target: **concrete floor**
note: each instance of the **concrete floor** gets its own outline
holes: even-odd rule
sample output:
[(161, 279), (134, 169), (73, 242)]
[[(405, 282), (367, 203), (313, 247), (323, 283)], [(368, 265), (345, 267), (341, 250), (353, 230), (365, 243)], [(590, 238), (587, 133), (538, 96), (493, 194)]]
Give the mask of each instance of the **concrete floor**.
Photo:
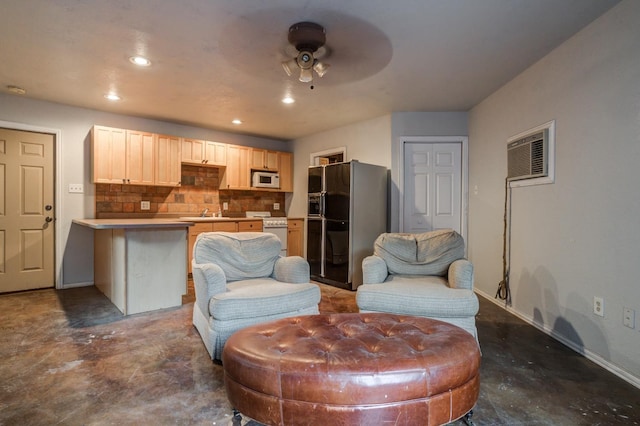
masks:
[[(211, 362), (197, 333), (191, 324), (192, 302), (177, 308), (125, 317), (92, 286), (61, 291), (45, 290), (5, 295), (0, 295), (0, 425), (230, 425), (230, 408), (224, 392), (221, 366)], [(640, 425), (640, 390), (613, 375), (486, 300), (482, 298), (477, 323), (483, 355), (481, 369), (481, 393), (472, 419), (478, 425)], [(354, 293), (322, 285), (323, 299), (320, 308), (322, 312), (356, 312)]]

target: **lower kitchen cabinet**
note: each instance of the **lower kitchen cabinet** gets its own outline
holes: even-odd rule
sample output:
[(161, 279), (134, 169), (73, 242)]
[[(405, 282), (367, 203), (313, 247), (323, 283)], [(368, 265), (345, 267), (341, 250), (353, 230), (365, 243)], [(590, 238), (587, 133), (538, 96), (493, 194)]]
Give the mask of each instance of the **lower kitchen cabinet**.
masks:
[(304, 219), (289, 219), (287, 222), (287, 256), (299, 256), (304, 257), (303, 235), (304, 223)]

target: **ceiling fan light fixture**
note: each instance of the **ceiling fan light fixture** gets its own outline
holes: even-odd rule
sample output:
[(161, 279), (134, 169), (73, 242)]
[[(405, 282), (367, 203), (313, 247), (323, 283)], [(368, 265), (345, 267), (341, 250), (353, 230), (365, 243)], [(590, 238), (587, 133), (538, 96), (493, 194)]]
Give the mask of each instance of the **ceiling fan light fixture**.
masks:
[(282, 62), (282, 66), (288, 76), (291, 76), (295, 72), (298, 67), (298, 64), (296, 58), (294, 58), (287, 61)]
[(311, 82), (313, 79), (313, 72), (311, 68), (301, 68), (300, 71), (299, 81), (305, 83)]
[(309, 83), (313, 81), (313, 76), (314, 70), (321, 77), (327, 72), (329, 65), (319, 61), (318, 58), (323, 58), (327, 50), (323, 47), (326, 41), (326, 37), (324, 28), (316, 23), (308, 22), (300, 22), (293, 25), (289, 28), (288, 41), (297, 50), (297, 54), (295, 58), (282, 62), (283, 67), (288, 76), (293, 75), (296, 67), (300, 69), (298, 81), (305, 83)]
[(319, 77), (323, 77), (326, 73), (331, 65), (318, 61), (317, 60), (313, 66), (313, 70), (317, 73)]

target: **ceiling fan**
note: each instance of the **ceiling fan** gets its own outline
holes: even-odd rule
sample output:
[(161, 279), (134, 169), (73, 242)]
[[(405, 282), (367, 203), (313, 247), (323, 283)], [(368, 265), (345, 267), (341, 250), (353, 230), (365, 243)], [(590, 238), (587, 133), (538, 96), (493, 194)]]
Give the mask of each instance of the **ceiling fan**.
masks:
[(323, 77), (329, 68), (329, 64), (320, 61), (320, 59), (326, 56), (329, 50), (325, 47), (326, 37), (325, 30), (321, 25), (311, 22), (300, 22), (292, 25), (289, 29), (288, 42), (296, 50), (289, 55), (294, 57), (281, 63), (288, 76), (293, 75), (299, 68), (299, 81), (307, 83), (313, 81), (313, 71), (315, 71), (319, 77)]

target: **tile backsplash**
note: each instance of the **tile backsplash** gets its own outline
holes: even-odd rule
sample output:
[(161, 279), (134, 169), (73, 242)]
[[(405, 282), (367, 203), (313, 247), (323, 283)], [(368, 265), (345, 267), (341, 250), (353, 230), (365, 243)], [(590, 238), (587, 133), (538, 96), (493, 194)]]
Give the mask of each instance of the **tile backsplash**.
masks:
[[(229, 209), (222, 212), (223, 216), (240, 217), (247, 211), (271, 211), (273, 215), (284, 215), (284, 210), (273, 211), (273, 203), (279, 203), (284, 206), (284, 192), (219, 190), (220, 172), (219, 168), (182, 165), (182, 181), (180, 187), (169, 187), (113, 184), (96, 184), (95, 192), (96, 218), (134, 217), (173, 216), (189, 216), (198, 215), (205, 209), (209, 209), (208, 214), (216, 213), (222, 209), (224, 202), (228, 203)], [(141, 201), (149, 201), (150, 210), (141, 210)]]

